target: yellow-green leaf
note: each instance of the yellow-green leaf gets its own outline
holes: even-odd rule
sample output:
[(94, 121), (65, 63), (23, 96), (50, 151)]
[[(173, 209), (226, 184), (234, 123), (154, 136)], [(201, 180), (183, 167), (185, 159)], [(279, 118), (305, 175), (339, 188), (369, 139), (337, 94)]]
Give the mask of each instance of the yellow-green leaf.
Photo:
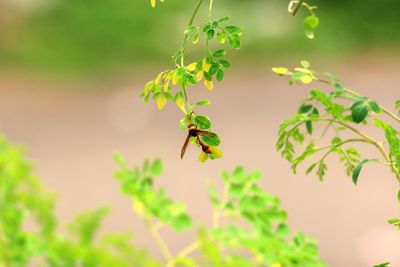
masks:
[(286, 68), (278, 67), (274, 67), (273, 66), (272, 71), (275, 73), (279, 75), (284, 75), (288, 74), (289, 70)]
[(196, 77), (197, 81), (198, 81), (202, 80), (203, 76), (203, 71), (202, 70), (200, 71), (196, 74)]
[(142, 202), (138, 201), (133, 201), (132, 205), (133, 209), (138, 215), (142, 215), (144, 212), (144, 206)]
[(195, 70), (197, 65), (197, 62), (193, 62), (195, 63), (192, 63), (187, 66), (187, 70), (189, 70), (191, 72)]
[(202, 163), (204, 163), (208, 158), (209, 157), (208, 154), (207, 154), (203, 152), (202, 151), (198, 158), (198, 161)]
[(205, 59), (204, 59), (202, 63), (202, 65), (203, 71), (208, 72), (209, 72), (210, 68), (211, 68), (211, 64), (207, 63)]
[(312, 73), (309, 69), (305, 68), (303, 68), (299, 67), (294, 69), (297, 71), (299, 71), (304, 73), (309, 74), (311, 75)]
[(205, 80), (204, 83), (205, 87), (209, 90), (211, 90), (209, 91), (213, 90), (213, 82), (211, 81)]
[(183, 112), (186, 114), (187, 113), (186, 111), (184, 102), (182, 98), (180, 97), (176, 99), (176, 103), (177, 105), (182, 111)]
[(300, 79), (303, 84), (307, 84), (311, 83), (313, 79), (312, 78), (312, 77), (308, 75), (303, 75), (305, 76), (301, 77), (301, 79)]
[(211, 160), (212, 159), (222, 158), (223, 157), (223, 153), (221, 149), (217, 147), (212, 147), (211, 150), (212, 150), (212, 154), (210, 156)]
[(159, 110), (162, 110), (165, 106), (167, 102), (165, 97), (164, 96), (160, 96), (157, 100), (157, 106)]

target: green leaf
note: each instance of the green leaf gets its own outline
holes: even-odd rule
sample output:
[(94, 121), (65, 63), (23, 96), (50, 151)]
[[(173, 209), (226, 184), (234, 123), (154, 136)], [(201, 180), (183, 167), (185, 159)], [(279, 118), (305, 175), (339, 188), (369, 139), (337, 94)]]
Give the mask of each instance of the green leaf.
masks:
[(162, 95), (160, 95), (157, 99), (157, 106), (159, 110), (162, 110), (165, 106), (167, 102), (166, 98)]
[(226, 32), (224, 30), (220, 30), (217, 34), (217, 40), (220, 44), (224, 44), (226, 42), (227, 36)]
[(228, 42), (232, 48), (237, 49), (239, 49), (241, 45), (241, 37), (238, 35), (230, 35), (228, 38)]
[(243, 33), (243, 29), (241, 27), (233, 26), (226, 26), (225, 29), (230, 35), (241, 35)]
[(202, 100), (197, 102), (192, 106), (194, 107), (203, 106), (210, 105), (211, 103), (211, 101), (209, 100)]
[(302, 114), (307, 113), (313, 108), (313, 105), (309, 104), (302, 104), (299, 109), (298, 112), (298, 114)]
[(400, 100), (397, 100), (395, 103), (395, 107), (396, 109), (400, 109)]
[(214, 133), (208, 136), (201, 136), (202, 141), (204, 141), (207, 145), (211, 146), (215, 146), (215, 147), (219, 145), (220, 145), (220, 139), (218, 135)]
[(368, 109), (367, 105), (368, 103), (366, 101), (362, 100), (355, 103), (351, 106), (352, 116), (353, 121), (357, 123), (359, 123), (363, 121), (367, 116), (369, 112)]
[(308, 120), (310, 121), (306, 121), (306, 127), (307, 131), (311, 136), (313, 132), (313, 130), (312, 121)]
[(318, 165), (317, 174), (317, 175), (321, 181), (322, 181), (324, 177), (326, 174), (327, 166), (325, 162), (324, 161), (320, 161)]
[(181, 231), (191, 227), (192, 225), (192, 220), (189, 215), (183, 213), (181, 214), (175, 218), (174, 219), (172, 222), (172, 227), (177, 231)]
[(211, 29), (207, 31), (207, 36), (208, 40), (210, 40), (214, 37), (215, 31), (212, 29)]
[(214, 64), (210, 67), (209, 74), (212, 75), (216, 74), (219, 68), (219, 65), (218, 64)]
[(388, 267), (390, 263), (388, 262), (387, 262), (373, 266), (376, 267)]
[(398, 195), (397, 195), (399, 203), (400, 203), (400, 191), (399, 189)]
[(224, 77), (224, 73), (223, 69), (218, 69), (216, 76), (216, 77), (218, 81), (222, 81)]
[(187, 35), (191, 34), (197, 31), (197, 27), (193, 25), (188, 26), (185, 30), (184, 33), (186, 35)]
[(222, 49), (220, 49), (218, 50), (213, 53), (213, 57), (222, 57), (226, 55), (226, 50)]
[(231, 63), (228, 61), (224, 60), (220, 60), (219, 63), (220, 64), (225, 68), (230, 68), (231, 67)]
[(156, 158), (158, 159), (155, 159), (151, 165), (150, 170), (151, 174), (155, 176), (157, 176), (161, 174), (162, 172), (163, 167), (162, 162), (160, 158)]
[(124, 157), (119, 152), (115, 151), (113, 154), (114, 159), (117, 163), (121, 169), (125, 170), (127, 167)]
[(363, 160), (354, 170), (352, 176), (352, 180), (355, 185), (357, 185), (358, 179), (361, 171), (364, 165), (365, 164), (371, 161), (372, 160)]
[(303, 66), (305, 68), (309, 68), (310, 67), (310, 63), (308, 61), (304, 60), (303, 59), (300, 63), (302, 67)]
[(230, 17), (226, 16), (227, 17), (224, 17), (218, 20), (219, 23), (222, 23), (230, 20)]
[(193, 42), (194, 44), (198, 43), (199, 39), (199, 34), (200, 33), (196, 32), (195, 33), (193, 36)]
[(211, 125), (210, 119), (208, 117), (201, 115), (197, 115), (194, 120), (197, 127), (201, 129), (206, 129), (204, 130), (210, 129)]
[(314, 31), (317, 27), (319, 24), (319, 18), (314, 15), (312, 15), (310, 16), (305, 18), (304, 23), (304, 32), (307, 37), (307, 38), (312, 39), (314, 38)]
[(204, 72), (204, 75), (203, 73), (205, 80), (210, 81), (212, 81), (212, 75), (208, 72)]
[(273, 66), (272, 71), (275, 73), (279, 75), (284, 75), (288, 74), (289, 70), (287, 68), (279, 67), (274, 67)]
[(373, 100), (369, 100), (368, 103), (372, 111), (374, 111), (376, 113), (380, 113), (381, 111), (380, 106), (374, 101)]

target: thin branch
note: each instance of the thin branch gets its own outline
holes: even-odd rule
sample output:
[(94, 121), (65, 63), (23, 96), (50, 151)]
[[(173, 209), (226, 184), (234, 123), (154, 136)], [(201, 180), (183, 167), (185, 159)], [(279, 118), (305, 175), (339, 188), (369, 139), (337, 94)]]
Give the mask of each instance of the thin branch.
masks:
[(154, 224), (151, 220), (147, 219), (146, 222), (146, 224), (151, 235), (162, 253), (166, 261), (167, 262), (168, 262), (172, 261), (173, 257), (171, 252), (167, 245), (160, 235), (159, 232), (159, 226)]

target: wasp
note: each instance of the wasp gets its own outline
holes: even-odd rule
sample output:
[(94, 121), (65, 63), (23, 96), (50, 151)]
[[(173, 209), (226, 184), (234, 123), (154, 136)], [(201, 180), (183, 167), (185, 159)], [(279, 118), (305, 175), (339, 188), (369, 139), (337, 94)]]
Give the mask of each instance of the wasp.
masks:
[(201, 147), (203, 152), (207, 154), (212, 154), (212, 150), (210, 146), (206, 144), (201, 140), (200, 136), (212, 136), (216, 134), (214, 133), (209, 131), (203, 130), (198, 129), (195, 124), (191, 124), (189, 125), (188, 126), (188, 134), (183, 146), (181, 150), (181, 159), (183, 158), (185, 153), (191, 137), (196, 137), (197, 141)]

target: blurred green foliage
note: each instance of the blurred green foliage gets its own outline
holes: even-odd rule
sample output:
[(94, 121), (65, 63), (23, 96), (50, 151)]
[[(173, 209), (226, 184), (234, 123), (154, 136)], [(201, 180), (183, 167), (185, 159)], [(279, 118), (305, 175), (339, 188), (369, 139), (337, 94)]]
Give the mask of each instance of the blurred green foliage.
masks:
[(108, 70), (128, 64), (139, 64), (146, 60), (151, 60), (164, 55), (168, 50), (172, 55), (171, 43), (175, 44), (181, 40), (166, 39), (161, 42), (159, 36), (168, 28), (171, 35), (175, 35), (177, 17), (183, 5), (172, 2), (165, 10), (153, 10), (147, 3), (127, 0), (101, 0), (97, 1), (87, 0), (70, 0), (66, 1), (59, 1), (41, 9), (32, 11), (26, 15), (16, 29), (16, 36), (7, 47), (3, 47), (3, 55), (8, 64), (16, 64), (20, 67), (35, 68), (62, 72), (66, 71), (87, 74), (95, 73), (102, 70)]
[[(154, 62), (165, 62), (181, 43), (181, 34), (196, 2), (189, 1), (172, 0), (165, 4), (159, 3), (158, 8), (153, 10), (147, 1), (115, 0), (62, 0), (17, 16), (17, 23), (13, 23), (6, 33), (11, 36), (0, 43), (1, 64), (29, 70), (87, 75), (119, 70), (131, 66), (140, 66)], [(267, 0), (222, 0), (215, 3), (224, 15), (228, 15), (235, 18), (234, 22), (245, 26), (246, 32), (242, 54), (246, 57), (274, 56), (275, 54), (290, 56), (307, 53), (329, 52), (334, 56), (341, 53), (382, 46), (396, 47), (400, 40), (398, 9), (398, 0), (384, 0), (377, 3), (371, 0), (313, 1), (308, 2), (318, 5), (318, 15), (322, 18), (313, 43), (302, 36), (301, 21), (307, 14), (307, 10), (299, 10), (300, 15), (295, 17), (286, 14), (287, 1)]]
[[(184, 204), (175, 202), (167, 197), (164, 189), (156, 190), (153, 185), (153, 177), (160, 175), (162, 171), (162, 161), (144, 161), (142, 167), (128, 168), (121, 156), (116, 157), (121, 168), (115, 175), (121, 182), (122, 191), (132, 197), (134, 210), (149, 228), (150, 234), (161, 249), (166, 258), (166, 267), (179, 266), (272, 266), (276, 267), (307, 266), (325, 266), (319, 259), (319, 252), (315, 242), (301, 233), (291, 234), (286, 222), (287, 214), (280, 208), (279, 199), (264, 192), (258, 185), (262, 175), (258, 172), (247, 173), (240, 166), (231, 173), (224, 172), (222, 176), (225, 190), (220, 194), (212, 185), (210, 189), (210, 197), (214, 207), (212, 218), (213, 226), (209, 228), (198, 227), (198, 239), (173, 257), (158, 231), (164, 226), (169, 226), (178, 231), (193, 228), (192, 218), (186, 213)], [(129, 234), (106, 233), (101, 235), (97, 233), (103, 219), (108, 213), (108, 209), (104, 207), (78, 215), (73, 223), (68, 225), (66, 234), (59, 233), (54, 209), (55, 199), (32, 173), (30, 164), (26, 162), (20, 149), (12, 146), (1, 136), (0, 146), (0, 266), (55, 266), (86, 266), (156, 267), (163, 265), (148, 257), (146, 253), (135, 246), (131, 241)], [(203, 256), (189, 255), (196, 251)]]
[(151, 234), (165, 257), (165, 266), (172, 267), (176, 266), (199, 267), (203, 266), (216, 267), (252, 267), (256, 266), (265, 267), (292, 267), (296, 266), (307, 267), (319, 267), (327, 266), (319, 259), (319, 250), (315, 241), (301, 233), (292, 233), (287, 223), (287, 213), (281, 209), (279, 199), (265, 192), (258, 184), (262, 177), (261, 173), (257, 171), (248, 173), (241, 167), (235, 168), (232, 173), (222, 172), (223, 189), (219, 192), (213, 184), (209, 188), (210, 199), (213, 205), (212, 222), (212, 227), (196, 226), (198, 234), (197, 240), (190, 244), (175, 255), (172, 254), (168, 247), (167, 242), (162, 239), (159, 231), (165, 226), (169, 226), (178, 231), (193, 228), (194, 224), (187, 213), (183, 204), (174, 202), (165, 196), (164, 188), (156, 190), (153, 184), (154, 177), (161, 173), (161, 162), (158, 158), (154, 162), (146, 161), (139, 167), (129, 168), (121, 155), (117, 154), (116, 158), (121, 170), (116, 173), (116, 177), (121, 183), (121, 190), (132, 198), (134, 210), (137, 214), (147, 225)]
[(55, 201), (54, 195), (50, 193), (43, 187), (38, 179), (32, 174), (31, 165), (25, 160), (21, 150), (10, 145), (4, 138), (0, 137), (0, 267), (39, 266), (52, 266), (56, 267), (65, 266), (83, 266), (87, 267), (94, 266), (142, 267), (161, 266), (154, 261), (148, 258), (145, 252), (136, 248), (133, 244), (129, 234), (108, 233), (99, 236), (97, 233), (103, 218), (108, 213), (108, 209), (103, 207), (96, 210), (83, 213), (77, 216), (75, 221), (69, 225), (67, 236), (58, 232), (56, 216), (54, 211)]

